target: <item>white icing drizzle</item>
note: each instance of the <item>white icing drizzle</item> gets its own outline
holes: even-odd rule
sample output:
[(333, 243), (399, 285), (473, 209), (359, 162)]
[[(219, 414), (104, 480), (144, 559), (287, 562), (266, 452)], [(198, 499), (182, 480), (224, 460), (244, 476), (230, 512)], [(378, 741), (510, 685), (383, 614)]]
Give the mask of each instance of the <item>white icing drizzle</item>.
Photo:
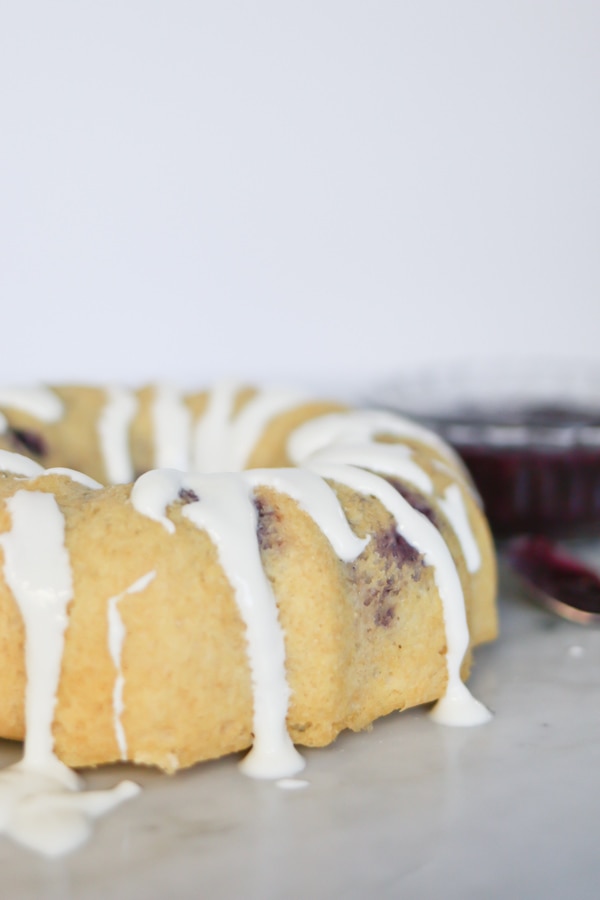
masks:
[(225, 380), (210, 392), (206, 410), (195, 428), (193, 462), (196, 470), (207, 473), (238, 472), (244, 469), (253, 450), (265, 428), (273, 418), (306, 402), (305, 396), (288, 390), (273, 389), (260, 391), (246, 403), (236, 416), (233, 415), (235, 401), (242, 386)]
[(31, 479), (52, 475), (60, 475), (68, 477), (86, 487), (93, 489), (101, 489), (102, 485), (85, 474), (69, 468), (57, 467), (46, 469), (34, 461), (24, 455), (0, 449), (0, 470)]
[(276, 600), (270, 583), (263, 569), (257, 539), (257, 510), (248, 495), (248, 488), (241, 479), (225, 475), (214, 475), (198, 484), (194, 481), (191, 488), (199, 490), (202, 501), (187, 505), (182, 513), (198, 527), (206, 529), (217, 547), (220, 561), (234, 590), (237, 604), (245, 625), (254, 696), (253, 723), (254, 745), (241, 764), (243, 771), (255, 778), (293, 776), (304, 767), (304, 760), (295, 749), (286, 728), (289, 689), (285, 673), (285, 649), (282, 629), (279, 622)]
[(252, 749), (241, 764), (245, 773), (258, 778), (274, 778), (294, 775), (304, 767), (304, 761), (295, 749), (287, 732), (286, 721), (289, 693), (285, 671), (285, 647), (275, 599), (271, 585), (263, 570), (257, 539), (257, 512), (248, 486), (240, 474), (186, 475), (172, 471), (145, 474), (138, 482), (143, 484), (132, 498), (134, 506), (147, 514), (154, 502), (167, 503), (153, 509), (151, 518), (162, 522), (168, 504), (176, 499), (182, 489), (192, 490), (202, 500), (185, 505), (182, 513), (199, 528), (207, 531), (217, 548), (219, 560), (234, 591), (236, 602), (246, 628), (246, 635), (254, 698), (253, 722), (254, 742)]
[[(255, 715), (255, 745), (245, 761), (246, 769), (275, 778), (272, 758), (281, 752), (289, 690), (285, 678), (284, 648), (272, 591), (261, 569), (256, 540), (256, 516), (251, 491), (262, 486), (290, 495), (317, 523), (342, 561), (354, 560), (366, 546), (351, 530), (336, 496), (323, 479), (330, 478), (364, 494), (376, 496), (396, 519), (398, 531), (422, 554), (427, 565), (431, 565), (442, 602), (447, 644), (448, 686), (445, 699), (436, 706), (436, 718), (463, 725), (485, 720), (490, 715), (470, 694), (460, 679), (460, 668), (469, 640), (462, 587), (453, 559), (439, 531), (382, 478), (372, 472), (394, 476), (410, 483), (427, 495), (435, 492), (430, 476), (413, 459), (410, 447), (375, 442), (376, 435), (410, 436), (429, 443), (452, 458), (445, 444), (420, 427), (389, 414), (366, 411), (322, 416), (301, 426), (292, 434), (287, 448), (293, 460), (305, 468), (252, 470), (237, 474), (185, 475), (169, 469), (145, 474), (133, 486), (131, 501), (138, 511), (161, 524), (171, 534), (176, 530), (166, 511), (182, 489), (192, 490), (200, 500), (187, 504), (182, 513), (208, 532), (217, 546), (222, 566), (233, 588), (248, 631), (248, 650), (253, 679)], [(239, 417), (231, 424), (231, 412), (238, 388), (230, 384), (219, 386), (211, 396), (203, 422), (196, 435), (204, 440), (204, 461), (224, 467), (225, 441), (230, 442), (237, 422), (245, 450), (236, 458), (229, 453), (228, 460), (232, 468), (240, 468), (272, 409), (284, 401), (279, 398), (245, 406), (247, 420), (239, 427)], [(473, 537), (459, 489), (445, 493), (442, 506), (461, 544), (471, 572), (477, 568)], [(278, 746), (277, 754), (264, 753), (264, 746)], [(271, 657), (271, 664), (263, 668), (264, 660)], [(269, 716), (265, 712), (276, 697)]]
[(464, 490), (468, 493), (479, 507), (483, 508), (483, 502), (481, 497), (475, 486), (473, 481), (463, 466), (459, 469), (450, 466), (438, 459), (434, 459), (432, 462), (433, 467), (453, 480), (459, 483)]
[(83, 486), (95, 490), (103, 489), (103, 485), (81, 472), (65, 467), (53, 467), (48, 469), (43, 470), (41, 474), (45, 476), (56, 475), (67, 477)]
[(40, 386), (27, 388), (0, 388), (0, 407), (6, 407), (20, 410), (46, 423), (52, 423), (58, 421), (63, 416), (63, 404), (57, 394), (47, 387)]
[(296, 429), (289, 438), (287, 447), (290, 458), (296, 465), (301, 465), (316, 452), (336, 444), (371, 444), (377, 436), (388, 435), (392, 437), (414, 439), (435, 450), (454, 465), (462, 469), (463, 463), (455, 452), (438, 436), (424, 427), (399, 415), (377, 410), (358, 410), (328, 414), (308, 421)]
[(48, 493), (20, 490), (5, 501), (12, 520), (12, 530), (0, 538), (5, 557), (4, 570), (6, 582), (20, 608), (26, 632), (26, 665), (28, 676), (26, 703), (27, 739), (24, 758), (25, 765), (44, 763), (53, 755), (52, 724), (61, 664), (65, 630), (68, 622), (67, 607), (72, 598), (72, 582), (69, 558), (64, 543), (64, 520), (54, 496)]
[(155, 388), (154, 402), (152, 408), (152, 416), (154, 440), (154, 468), (171, 468), (187, 471), (190, 467), (190, 452), (191, 418), (190, 412), (183, 399), (181, 392), (168, 385), (160, 385)]
[[(200, 498), (184, 505), (182, 514), (211, 537), (244, 621), (253, 689), (253, 747), (240, 765), (249, 776), (285, 779), (299, 772), (305, 763), (292, 744), (286, 725), (290, 691), (285, 672), (285, 644), (274, 593), (261, 563), (254, 491), (262, 486), (290, 496), (315, 521), (342, 562), (354, 561), (369, 542), (354, 535), (335, 492), (325, 479), (343, 484), (364, 495), (376, 497), (394, 517), (397, 529), (431, 567), (442, 604), (447, 648), (448, 687), (431, 714), (436, 721), (457, 725), (478, 724), (491, 716), (461, 682), (460, 669), (469, 640), (462, 588), (452, 556), (439, 531), (379, 475), (397, 476), (426, 494), (435, 494), (432, 479), (414, 460), (409, 447), (375, 441), (376, 436), (411, 437), (432, 447), (462, 473), (462, 464), (444, 442), (419, 425), (384, 411), (354, 411), (324, 415), (297, 428), (287, 443), (291, 459), (302, 468), (242, 471), (266, 426), (276, 416), (305, 402), (301, 395), (275, 390), (258, 392), (235, 416), (233, 412), (240, 386), (224, 382), (211, 392), (206, 411), (191, 434), (190, 416), (180, 394), (171, 388), (158, 387), (152, 412), (158, 470), (144, 474), (132, 487), (131, 501), (135, 509), (174, 534), (175, 526), (166, 513), (184, 489)], [(126, 781), (111, 792), (77, 793), (81, 782), (54, 756), (52, 728), (69, 602), (72, 596), (71, 571), (64, 540), (64, 521), (53, 494), (19, 491), (6, 501), (13, 523), (12, 531), (0, 536), (5, 559), (5, 579), (21, 609), (25, 623), (28, 682), (26, 701), (27, 737), (23, 761), (0, 774), (0, 830), (48, 854), (62, 853), (86, 839), (90, 819), (137, 792), (137, 786)], [(130, 481), (134, 473), (129, 448), (129, 428), (138, 404), (134, 393), (116, 388), (109, 390), (98, 428), (108, 479), (116, 483)], [(116, 673), (113, 695), (113, 724), (121, 758), (127, 758), (127, 741), (122, 722), (124, 678), (121, 658), (126, 635), (118, 604), (128, 595), (144, 590), (157, 573), (149, 572), (124, 591), (108, 600), (108, 642)], [(459, 485), (453, 483), (438, 500), (462, 547), (469, 572), (475, 572), (482, 563)], [(22, 455), (0, 450), (0, 467), (27, 479), (51, 474), (64, 475), (96, 490), (100, 484), (70, 469), (45, 469)], [(187, 466), (191, 438), (193, 463), (204, 471), (226, 474), (185, 474), (175, 469)], [(46, 397), (37, 408), (31, 396), (22, 401), (31, 410), (57, 415)]]
[(350, 562), (357, 558), (369, 542), (370, 538), (361, 539), (350, 528), (341, 505), (335, 493), (324, 480), (308, 470), (296, 469), (255, 469), (242, 473), (243, 480), (253, 488), (268, 487), (293, 498), (305, 512), (313, 519), (330, 543), (334, 551), (343, 562)]
[(481, 565), (481, 554), (470, 524), (467, 511), (460, 488), (457, 484), (452, 484), (446, 488), (443, 496), (438, 500), (439, 504), (449, 521), (461, 545), (465, 558), (467, 569), (472, 574), (478, 571)]
[(307, 399), (301, 394), (287, 390), (272, 389), (259, 391), (241, 410), (231, 424), (230, 433), (227, 438), (230, 454), (230, 471), (240, 471), (244, 469), (254, 448), (268, 424), (277, 416), (302, 405)]
[(184, 482), (184, 474), (180, 471), (163, 469), (146, 472), (135, 481), (130, 496), (130, 500), (134, 508), (141, 514), (159, 523), (171, 534), (175, 534), (175, 525), (166, 514), (167, 507), (176, 500)]
[(35, 478), (42, 475), (46, 472), (43, 467), (30, 458), (18, 453), (0, 449), (0, 470), (16, 475), (28, 478)]
[(310, 467), (323, 477), (343, 484), (360, 493), (376, 497), (393, 516), (397, 524), (397, 530), (423, 557), (425, 562), (433, 567), (435, 580), (442, 604), (446, 636), (448, 683), (445, 697), (438, 701), (434, 713), (435, 720), (455, 724), (474, 724), (487, 721), (491, 715), (470, 693), (461, 680), (460, 668), (469, 644), (469, 635), (462, 588), (454, 562), (446, 544), (436, 527), (422, 514), (416, 510), (386, 481), (370, 472), (352, 466), (316, 463)]
[(90, 821), (138, 792), (139, 788), (131, 782), (124, 782), (111, 791), (79, 793), (81, 783), (75, 774), (55, 757), (52, 729), (68, 616), (67, 609), (72, 597), (72, 580), (70, 563), (64, 542), (64, 520), (53, 494), (21, 490), (5, 501), (13, 522), (11, 531), (0, 536), (0, 544), (4, 553), (4, 577), (21, 611), (25, 628), (25, 657), (27, 673), (25, 704), (26, 734), (23, 761), (0, 772), (0, 830), (27, 846), (49, 856), (56, 856), (74, 849), (88, 837), (91, 827)]
[(234, 591), (239, 610), (247, 629), (248, 658), (252, 674), (254, 706), (253, 721), (254, 745), (242, 764), (243, 771), (254, 777), (276, 778), (293, 775), (303, 767), (304, 762), (291, 743), (286, 726), (289, 692), (285, 669), (285, 647), (274, 594), (262, 566), (257, 536), (258, 519), (252, 489), (261, 486), (271, 487), (299, 500), (303, 509), (313, 517), (340, 557), (348, 561), (359, 556), (367, 542), (352, 533), (335, 493), (322, 480), (309, 471), (284, 470), (253, 470), (237, 474), (188, 475), (172, 471), (150, 472), (138, 479), (130, 499), (137, 511), (164, 525), (172, 533), (173, 524), (166, 516), (167, 507), (176, 499), (182, 489), (192, 490), (200, 500), (185, 505), (182, 513), (198, 527), (207, 531), (217, 547), (220, 562)]
[(407, 481), (426, 494), (432, 494), (434, 489), (433, 482), (426, 472), (413, 461), (410, 448), (397, 444), (373, 443), (351, 444), (341, 443), (331, 445), (315, 452), (304, 462), (312, 467), (315, 463), (327, 463), (344, 464), (367, 468), (378, 473), (391, 476)]
[(194, 435), (193, 458), (194, 470), (207, 473), (227, 470), (224, 464), (227, 457), (227, 448), (225, 444), (225, 437), (228, 433), (233, 412), (235, 400), (240, 387), (236, 382), (225, 380), (214, 386), (208, 396), (206, 408), (195, 429)]
[(125, 680), (122, 668), (122, 651), (126, 634), (126, 630), (118, 608), (120, 603), (126, 596), (143, 591), (152, 582), (156, 575), (156, 571), (150, 571), (136, 581), (121, 593), (110, 598), (107, 605), (108, 625), (108, 639), (109, 651), (117, 672), (113, 693), (113, 725), (122, 761), (127, 759), (127, 742), (122, 720), (124, 709), (123, 695)]
[(106, 474), (107, 481), (114, 484), (127, 483), (133, 480), (134, 474), (129, 443), (129, 431), (131, 423), (137, 409), (137, 399), (134, 393), (123, 388), (114, 387), (107, 390), (107, 401), (98, 421), (98, 431)]
[[(325, 463), (346, 464), (368, 469), (374, 472), (395, 477), (411, 484), (425, 494), (431, 496), (435, 495), (434, 484), (429, 476), (412, 458), (411, 448), (398, 444), (377, 443), (372, 441), (368, 443), (336, 443), (313, 452), (303, 463), (313, 468), (317, 464)], [(481, 565), (481, 557), (476, 539), (473, 533), (460, 489), (457, 485), (452, 485), (438, 501), (457, 537), (461, 546), (469, 572), (477, 572)], [(449, 468), (443, 465), (442, 470), (449, 475), (453, 474)]]

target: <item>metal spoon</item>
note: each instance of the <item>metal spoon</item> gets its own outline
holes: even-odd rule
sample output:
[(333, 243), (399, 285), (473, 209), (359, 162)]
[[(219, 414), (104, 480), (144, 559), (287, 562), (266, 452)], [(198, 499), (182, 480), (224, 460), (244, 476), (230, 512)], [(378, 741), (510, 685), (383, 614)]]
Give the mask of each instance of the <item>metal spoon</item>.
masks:
[(546, 538), (537, 536), (523, 536), (509, 542), (504, 551), (504, 556), (513, 572), (532, 597), (543, 606), (559, 616), (582, 625), (600, 625), (600, 578), (597, 573), (560, 547)]

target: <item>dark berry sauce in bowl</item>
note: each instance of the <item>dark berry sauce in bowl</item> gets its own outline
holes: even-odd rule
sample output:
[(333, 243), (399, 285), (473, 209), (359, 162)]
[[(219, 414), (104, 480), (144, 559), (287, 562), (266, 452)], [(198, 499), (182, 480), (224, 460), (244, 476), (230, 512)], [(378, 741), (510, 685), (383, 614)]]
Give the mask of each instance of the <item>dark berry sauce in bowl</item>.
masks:
[(396, 383), (383, 388), (371, 398), (380, 404), (415, 417), (442, 435), (460, 454), (470, 471), (483, 500), (494, 533), (499, 539), (521, 534), (552, 535), (562, 537), (600, 535), (600, 368), (552, 364), (508, 364), (449, 368), (397, 379)]
[(482, 496), (485, 508), (495, 535), (501, 537), (524, 533), (570, 536), (592, 533), (600, 528), (600, 416), (595, 413), (542, 405), (524, 405), (509, 411), (497, 411), (496, 415), (479, 411), (478, 421), (467, 422), (458, 415), (450, 422), (441, 418), (428, 422), (455, 447), (465, 462)]

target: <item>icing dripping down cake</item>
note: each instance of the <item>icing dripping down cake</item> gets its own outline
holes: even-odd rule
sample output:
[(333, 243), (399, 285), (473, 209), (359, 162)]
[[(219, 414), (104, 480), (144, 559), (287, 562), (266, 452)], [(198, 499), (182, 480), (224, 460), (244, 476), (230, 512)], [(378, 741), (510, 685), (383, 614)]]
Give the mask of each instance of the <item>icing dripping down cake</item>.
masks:
[[(363, 729), (380, 715), (436, 700), (433, 716), (444, 723), (473, 724), (489, 716), (464, 686), (474, 645), (496, 637), (494, 553), (489, 531), (468, 475), (451, 450), (435, 436), (410, 421), (378, 410), (354, 410), (278, 390), (254, 390), (225, 382), (210, 391), (187, 395), (163, 386), (136, 390), (73, 387), (0, 390), (0, 629), (3, 651), (0, 667), (0, 736), (26, 741), (20, 772), (43, 772), (72, 792), (70, 768), (127, 760), (171, 770), (249, 748), (241, 767), (254, 777), (289, 777), (304, 764), (295, 745), (324, 746), (343, 729)], [(135, 789), (124, 782), (105, 805), (127, 797)]]

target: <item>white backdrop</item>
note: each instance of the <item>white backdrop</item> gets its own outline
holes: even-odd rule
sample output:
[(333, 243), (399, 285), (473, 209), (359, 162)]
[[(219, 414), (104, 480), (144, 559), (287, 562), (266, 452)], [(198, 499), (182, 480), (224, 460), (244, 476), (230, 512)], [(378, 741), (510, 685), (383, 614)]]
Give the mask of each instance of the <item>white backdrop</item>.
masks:
[(482, 356), (596, 356), (600, 324), (600, 5), (596, 2), (472, 2), (377, 0), (358, 2), (186, 2), (182, 0), (0, 2), (0, 296), (3, 331), (0, 383), (69, 380), (140, 382), (153, 377), (197, 385), (226, 374), (337, 387), (377, 382), (403, 367)]

